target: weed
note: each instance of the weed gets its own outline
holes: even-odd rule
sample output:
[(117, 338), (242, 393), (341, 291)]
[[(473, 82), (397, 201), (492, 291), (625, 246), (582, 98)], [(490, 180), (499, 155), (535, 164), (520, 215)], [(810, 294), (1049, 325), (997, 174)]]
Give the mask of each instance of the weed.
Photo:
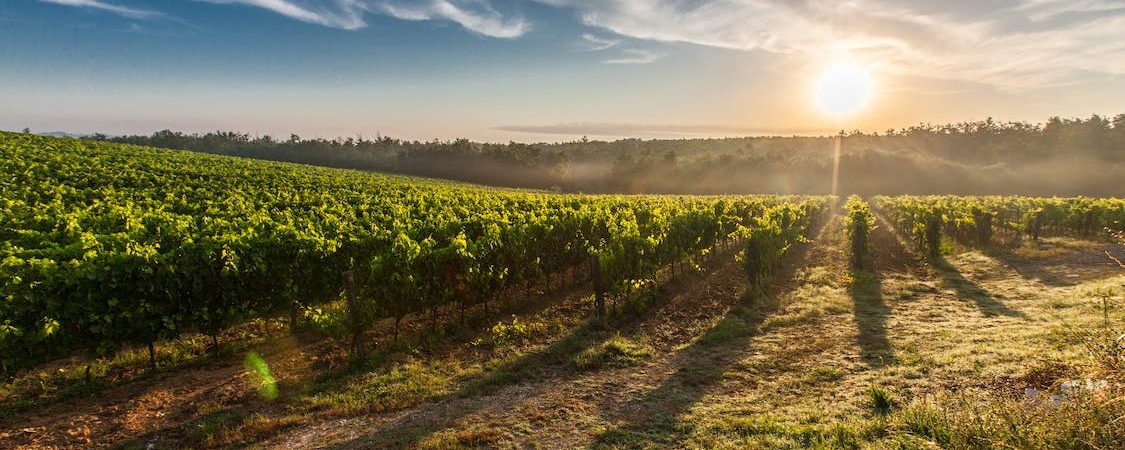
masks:
[(895, 418), (903, 429), (912, 434), (923, 437), (936, 443), (943, 448), (948, 448), (952, 440), (953, 433), (947, 426), (948, 418), (944, 413), (931, 405), (920, 403), (908, 407), (899, 412)]
[(879, 386), (875, 385), (870, 385), (867, 391), (869, 405), (877, 414), (884, 415), (888, 414), (896, 405), (896, 401), (890, 392)]
[(652, 348), (641, 342), (625, 338), (619, 334), (615, 335), (598, 346), (588, 348), (574, 356), (573, 364), (579, 369), (588, 370), (596, 369), (607, 366), (626, 366), (632, 364), (641, 359), (652, 355)]

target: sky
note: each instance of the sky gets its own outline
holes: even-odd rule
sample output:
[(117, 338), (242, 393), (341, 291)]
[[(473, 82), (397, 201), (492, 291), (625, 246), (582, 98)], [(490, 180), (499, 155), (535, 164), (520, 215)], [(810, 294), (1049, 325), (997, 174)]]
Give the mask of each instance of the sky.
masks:
[[(589, 138), (665, 138), (775, 134), (826, 134), (840, 129), (878, 131), (924, 123), (942, 123), (984, 119), (1041, 122), (1051, 116), (1076, 117), (1125, 113), (1125, 0), (851, 0), (0, 0), (0, 129), (119, 134), (171, 129), (192, 132), (231, 130), (288, 137), (388, 136), (416, 140), (466, 138), (483, 141), (553, 142)], [(820, 75), (840, 66), (859, 67), (871, 77), (872, 93), (865, 105), (847, 116), (831, 115), (818, 108), (814, 92)]]

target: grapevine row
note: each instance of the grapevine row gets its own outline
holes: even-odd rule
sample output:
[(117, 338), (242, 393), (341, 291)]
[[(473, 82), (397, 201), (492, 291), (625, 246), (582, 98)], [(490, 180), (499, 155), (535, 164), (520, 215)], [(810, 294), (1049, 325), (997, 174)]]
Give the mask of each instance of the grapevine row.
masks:
[(1035, 240), (1045, 236), (1095, 237), (1107, 230), (1122, 230), (1125, 226), (1125, 198), (1039, 198), (1017, 197), (900, 196), (896, 197), (875, 197), (875, 204), (897, 228), (910, 237), (921, 248), (932, 254), (937, 254), (943, 234), (969, 246), (986, 247), (992, 244), (995, 235), (1003, 235), (1013, 242), (1028, 238)]
[(516, 285), (536, 281), (596, 258), (599, 276), (608, 292), (623, 292), (652, 277), (661, 265), (701, 252), (720, 240), (739, 235), (749, 244), (742, 258), (752, 279), (768, 273), (790, 242), (814, 221), (825, 202), (822, 198), (771, 197), (589, 196), (492, 189), (425, 180), (248, 160), (132, 146), (4, 133), (0, 137), (0, 274), (0, 360), (7, 368), (64, 349), (82, 348), (95, 355), (110, 354), (126, 344), (148, 344), (193, 330), (211, 335), (249, 319), (287, 312), (339, 298), (342, 273), (354, 274), (357, 288), (357, 326), (453, 304), (465, 306), (494, 300)]

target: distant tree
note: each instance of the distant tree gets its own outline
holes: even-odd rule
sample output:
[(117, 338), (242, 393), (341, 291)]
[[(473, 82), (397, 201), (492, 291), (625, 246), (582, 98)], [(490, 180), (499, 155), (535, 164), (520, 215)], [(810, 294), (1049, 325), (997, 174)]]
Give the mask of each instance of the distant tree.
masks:
[[(188, 134), (164, 130), (145, 136), (93, 137), (110, 141), (332, 167), (392, 172), (503, 186), (542, 188), (561, 186), (563, 190), (605, 193), (781, 193), (820, 194), (828, 189), (820, 181), (831, 167), (832, 136), (754, 137), (710, 139), (625, 139), (609, 142), (583, 138), (559, 143), (477, 143), (466, 139), (421, 141), (406, 141), (380, 135), (372, 140), (360, 136), (332, 139), (304, 139), (292, 133), (286, 141), (231, 131)], [(1099, 116), (1077, 119), (1052, 117), (1043, 124), (986, 120), (946, 124), (923, 123), (882, 134), (840, 130), (847, 139), (842, 151), (842, 181), (867, 194), (924, 193), (943, 194), (1120, 195), (1112, 186), (1113, 170), (1125, 162), (1125, 113), (1110, 118)], [(1067, 167), (1046, 179), (1040, 175), (1043, 164), (1065, 163)]]

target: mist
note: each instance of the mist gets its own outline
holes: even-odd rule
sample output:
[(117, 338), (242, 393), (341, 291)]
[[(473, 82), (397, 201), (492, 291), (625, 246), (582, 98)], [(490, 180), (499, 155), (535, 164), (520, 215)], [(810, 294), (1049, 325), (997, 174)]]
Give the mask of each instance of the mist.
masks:
[(842, 140), (839, 194), (877, 195), (916, 194), (1074, 196), (1125, 196), (1120, 180), (1125, 179), (1125, 113), (1110, 119), (1095, 115), (1085, 119), (1050, 118), (1044, 123), (982, 121), (940, 125), (927, 124), (881, 133), (850, 132), (834, 136), (751, 137), (714, 139), (671, 139), (599, 141), (586, 139), (555, 143), (479, 143), (461, 139), (450, 141), (407, 141), (384, 137), (376, 139), (303, 139), (293, 134), (287, 141), (232, 132), (193, 134), (163, 131), (148, 136), (94, 137), (119, 142), (271, 160), (447, 179), (495, 186), (543, 189), (566, 192), (633, 194), (829, 194), (835, 140)]

